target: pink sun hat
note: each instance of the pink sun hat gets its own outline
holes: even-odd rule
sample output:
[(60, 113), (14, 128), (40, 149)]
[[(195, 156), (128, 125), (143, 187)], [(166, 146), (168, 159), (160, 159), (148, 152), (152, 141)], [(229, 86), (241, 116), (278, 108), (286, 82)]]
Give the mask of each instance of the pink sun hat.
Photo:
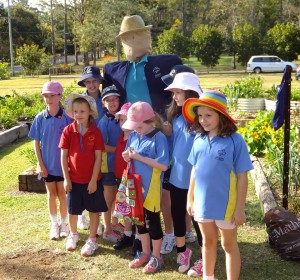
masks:
[(134, 103), (133, 103), (129, 109), (127, 115), (127, 119), (125, 123), (124, 123), (122, 127), (123, 129), (134, 130), (140, 125), (144, 122), (151, 119), (155, 117), (155, 114), (151, 106), (151, 105), (146, 102), (143, 102), (139, 101)]
[(59, 82), (55, 81), (51, 81), (44, 83), (41, 93), (41, 95), (46, 94), (50, 94), (61, 95), (63, 91), (63, 87), (62, 86)]
[(128, 102), (123, 105), (122, 106), (120, 109), (120, 111), (118, 111), (115, 115), (116, 118), (118, 118), (120, 114), (121, 115), (127, 116), (129, 108), (130, 108), (132, 104), (131, 102)]

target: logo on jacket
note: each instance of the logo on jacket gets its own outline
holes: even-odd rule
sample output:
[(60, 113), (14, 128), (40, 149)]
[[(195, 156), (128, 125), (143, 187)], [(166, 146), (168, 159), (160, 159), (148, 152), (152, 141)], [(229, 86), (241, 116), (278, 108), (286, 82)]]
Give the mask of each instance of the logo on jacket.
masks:
[(153, 71), (155, 78), (160, 78), (162, 76), (160, 72), (160, 68), (157, 66), (155, 66), (153, 70)]

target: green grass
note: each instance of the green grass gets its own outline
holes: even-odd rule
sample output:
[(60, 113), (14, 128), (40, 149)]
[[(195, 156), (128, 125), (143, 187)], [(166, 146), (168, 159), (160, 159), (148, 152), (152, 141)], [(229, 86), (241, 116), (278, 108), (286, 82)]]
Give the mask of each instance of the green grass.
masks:
[[(63, 239), (57, 242), (48, 240), (49, 220), (47, 211), (46, 194), (41, 194), (18, 192), (18, 175), (31, 166), (26, 158), (20, 155), (21, 150), (31, 146), (33, 142), (26, 139), (22, 139), (0, 150), (0, 211), (1, 215), (0, 248), (0, 263), (5, 264), (1, 267), (8, 272), (9, 277), (3, 279), (26, 279), (21, 277), (26, 275), (27, 279), (100, 279), (104, 278), (111, 279), (160, 279), (190, 279), (186, 274), (182, 275), (176, 272), (176, 255), (175, 251), (164, 257), (165, 266), (161, 273), (151, 276), (144, 276), (140, 269), (133, 270), (128, 268), (128, 262), (131, 258), (128, 251), (114, 251), (110, 244), (100, 239), (100, 248), (94, 257), (88, 258), (80, 258), (80, 249), (87, 237), (87, 231), (80, 231), (80, 242), (77, 250), (71, 253), (65, 251)], [(241, 280), (266, 279), (277, 279), (294, 280), (299, 279), (300, 271), (299, 263), (281, 259), (273, 249), (268, 245), (265, 227), (261, 222), (261, 213), (259, 203), (252, 183), (250, 184), (246, 208), (248, 219), (247, 225), (239, 228), (239, 241), (242, 258)], [(219, 245), (215, 275), (217, 279), (226, 279), (225, 274), (224, 255)], [(194, 262), (199, 255), (199, 248), (195, 242), (191, 247), (193, 251), (192, 258)], [(0, 274), (3, 273), (0, 265)]]

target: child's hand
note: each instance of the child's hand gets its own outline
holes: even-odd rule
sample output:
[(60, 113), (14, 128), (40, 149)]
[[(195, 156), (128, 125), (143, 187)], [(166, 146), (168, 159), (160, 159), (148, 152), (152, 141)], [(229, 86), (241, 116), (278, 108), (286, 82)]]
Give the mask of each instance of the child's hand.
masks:
[(124, 161), (129, 162), (130, 160), (129, 152), (130, 148), (128, 147), (122, 154)]
[(191, 217), (195, 215), (194, 214), (193, 203), (188, 200), (187, 201), (187, 211), (188, 213)]
[(131, 148), (129, 148), (129, 155), (130, 159), (139, 160), (140, 156), (140, 154), (136, 152), (136, 151)]
[(236, 226), (238, 226), (243, 225), (246, 221), (246, 217), (245, 212), (244, 210), (240, 210), (236, 209), (233, 215), (232, 223), (233, 222), (235, 222)]
[(48, 173), (47, 169), (44, 164), (37, 164), (37, 172), (39, 175), (40, 176), (45, 178), (48, 177)]
[(64, 188), (66, 192), (70, 192), (72, 189), (72, 184), (70, 180), (65, 179), (64, 182)]
[(94, 193), (97, 189), (97, 182), (95, 181), (90, 181), (88, 185), (87, 192), (88, 190), (88, 194), (90, 194)]

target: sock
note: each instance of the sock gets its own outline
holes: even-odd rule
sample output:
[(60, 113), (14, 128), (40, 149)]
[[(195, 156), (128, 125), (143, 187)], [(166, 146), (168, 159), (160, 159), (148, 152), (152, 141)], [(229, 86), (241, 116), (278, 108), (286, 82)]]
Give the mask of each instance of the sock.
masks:
[(186, 245), (185, 245), (181, 247), (177, 247), (176, 245), (177, 253), (182, 253), (186, 251)]
[(89, 240), (93, 242), (96, 242), (96, 237), (91, 238), (93, 237), (89, 237), (88, 240), (89, 242)]
[(78, 234), (77, 230), (76, 232), (70, 232), (71, 235), (78, 235)]
[(127, 237), (131, 237), (132, 233), (132, 231), (124, 231), (124, 233)]
[(135, 239), (141, 240), (140, 235), (136, 233), (135, 235)]
[(61, 224), (65, 223), (66, 225), (67, 221), (67, 216), (65, 217), (61, 217)]
[(52, 223), (57, 223), (58, 222), (57, 219), (57, 214), (50, 214), (50, 218)]
[(214, 275), (210, 276), (203, 275), (203, 276), (202, 280), (214, 280)]

